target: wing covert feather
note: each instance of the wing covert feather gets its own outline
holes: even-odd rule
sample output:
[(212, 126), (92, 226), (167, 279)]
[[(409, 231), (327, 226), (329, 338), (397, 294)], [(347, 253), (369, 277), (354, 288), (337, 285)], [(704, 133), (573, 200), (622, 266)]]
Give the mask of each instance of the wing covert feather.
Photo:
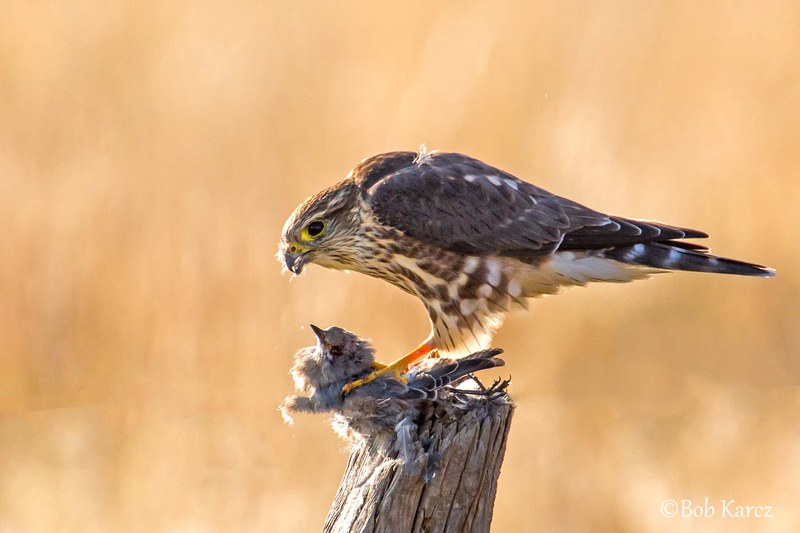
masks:
[(559, 250), (596, 249), (685, 238), (705, 238), (706, 234), (698, 231), (670, 226), (655, 222), (634, 220), (604, 214), (530, 184), (496, 168), (462, 154), (437, 152), (426, 156), (419, 162), (409, 151), (376, 156), (379, 165), (367, 159), (357, 180), (366, 193), (375, 218), (382, 224), (390, 226), (415, 239), (455, 252), (476, 255), (497, 255), (533, 260)]
[(435, 153), (421, 164), (415, 163), (395, 171), (369, 188), (372, 211), (379, 222), (393, 227), (414, 238), (452, 251), (480, 255), (500, 255), (516, 257), (529, 257), (549, 254), (556, 248), (567, 231), (589, 224), (603, 224), (609, 220), (606, 216), (524, 182), (511, 175), (478, 161), (459, 154), (443, 154)]

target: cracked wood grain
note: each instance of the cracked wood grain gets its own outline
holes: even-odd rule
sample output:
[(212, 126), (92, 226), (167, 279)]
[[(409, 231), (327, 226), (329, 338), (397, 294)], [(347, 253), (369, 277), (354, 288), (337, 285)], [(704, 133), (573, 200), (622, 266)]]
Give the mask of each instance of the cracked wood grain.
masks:
[(413, 475), (398, 461), (393, 434), (381, 434), (370, 436), (364, 444), (353, 451), (324, 527), (326, 533), (356, 532), (361, 533), (484, 533), (489, 531), (499, 475), (504, 455), (514, 409), (513, 403), (506, 396), (500, 400), (477, 399), (453, 415), (452, 410), (439, 410), (422, 424), (419, 430), (419, 441), (425, 445), (416, 458), (415, 465), (422, 472), (434, 461), (433, 477), (426, 482), (421, 474)]

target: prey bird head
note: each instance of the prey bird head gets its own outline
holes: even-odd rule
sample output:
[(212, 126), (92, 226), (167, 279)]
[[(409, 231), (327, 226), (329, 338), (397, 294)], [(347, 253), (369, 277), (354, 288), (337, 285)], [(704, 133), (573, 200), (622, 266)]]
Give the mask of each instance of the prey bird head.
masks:
[(296, 275), (300, 274), (306, 264), (313, 262), (329, 268), (346, 270), (351, 266), (349, 262), (353, 249), (357, 247), (359, 234), (361, 227), (360, 205), (358, 188), (352, 181), (346, 180), (311, 197), (297, 207), (284, 226), (277, 259), (283, 263), (285, 269)]
[(372, 369), (372, 365), (375, 361), (373, 348), (370, 341), (336, 326), (326, 329), (322, 329), (312, 324), (311, 327), (317, 338), (317, 346), (315, 350), (315, 358), (325, 382), (331, 383), (341, 380), (350, 378)]
[[(316, 345), (300, 349), (295, 356), (295, 363), (291, 372), (298, 390), (314, 393), (337, 383), (350, 381), (354, 376), (360, 377), (373, 369), (374, 357), (374, 350), (369, 340), (338, 327), (323, 329), (311, 324), (311, 327), (317, 339)], [(335, 387), (341, 393), (341, 384)]]

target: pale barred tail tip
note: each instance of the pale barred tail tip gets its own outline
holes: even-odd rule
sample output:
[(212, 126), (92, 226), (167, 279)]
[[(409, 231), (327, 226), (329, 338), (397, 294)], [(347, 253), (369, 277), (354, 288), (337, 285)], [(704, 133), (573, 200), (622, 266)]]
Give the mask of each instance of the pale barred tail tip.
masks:
[(775, 269), (752, 263), (709, 254), (707, 249), (701, 251), (667, 243), (651, 243), (613, 248), (605, 251), (602, 255), (608, 259), (630, 265), (667, 271), (687, 271), (758, 277), (772, 277), (776, 275)]

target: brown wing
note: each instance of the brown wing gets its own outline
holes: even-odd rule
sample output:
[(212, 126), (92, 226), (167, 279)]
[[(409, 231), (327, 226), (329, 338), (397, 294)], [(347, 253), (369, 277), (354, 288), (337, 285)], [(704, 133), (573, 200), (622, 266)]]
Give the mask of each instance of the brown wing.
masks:
[(358, 181), (368, 196), (375, 217), (380, 223), (396, 228), (411, 237), (456, 252), (475, 255), (497, 255), (531, 259), (547, 255), (557, 250), (593, 249), (694, 237), (707, 237), (705, 233), (653, 223), (609, 216), (543, 190), (502, 171), (465, 155), (450, 153), (434, 153), (417, 162), (409, 151), (385, 154), (364, 162)]

